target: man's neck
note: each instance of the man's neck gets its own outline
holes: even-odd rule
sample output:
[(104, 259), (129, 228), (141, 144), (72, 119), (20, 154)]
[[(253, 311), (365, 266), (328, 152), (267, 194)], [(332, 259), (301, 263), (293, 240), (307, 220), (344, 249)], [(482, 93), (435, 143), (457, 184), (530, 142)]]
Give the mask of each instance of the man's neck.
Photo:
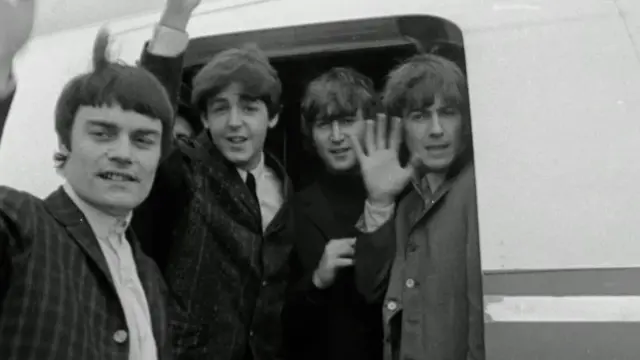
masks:
[(264, 163), (264, 153), (260, 153), (260, 157), (257, 157), (257, 162), (254, 158), (243, 166), (235, 166), (243, 179), (246, 180), (246, 174), (249, 172), (253, 173), (256, 176), (263, 172), (265, 166)]
[(427, 182), (432, 193), (435, 193), (444, 182), (446, 178), (446, 173), (427, 173), (426, 176)]

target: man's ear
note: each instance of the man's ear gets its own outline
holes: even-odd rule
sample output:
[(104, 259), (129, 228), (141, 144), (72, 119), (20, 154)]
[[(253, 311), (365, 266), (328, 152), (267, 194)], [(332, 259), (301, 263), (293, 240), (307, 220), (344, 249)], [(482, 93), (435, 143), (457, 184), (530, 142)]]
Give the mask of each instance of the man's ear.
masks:
[(279, 118), (279, 114), (277, 114), (270, 120), (269, 121), (268, 128), (271, 129), (272, 129), (278, 124)]
[(200, 117), (200, 119), (204, 128), (207, 129), (208, 129), (208, 122), (206, 117), (203, 113)]
[(70, 151), (68, 147), (60, 142), (58, 146), (58, 150), (54, 154), (53, 161), (54, 159), (54, 166), (56, 169), (56, 171), (59, 175), (64, 176), (63, 171), (64, 166), (66, 163), (70, 154)]

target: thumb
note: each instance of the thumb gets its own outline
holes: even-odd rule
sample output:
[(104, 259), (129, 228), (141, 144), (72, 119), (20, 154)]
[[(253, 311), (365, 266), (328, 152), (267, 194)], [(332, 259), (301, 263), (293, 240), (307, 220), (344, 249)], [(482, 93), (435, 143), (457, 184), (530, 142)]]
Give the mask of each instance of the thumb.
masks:
[(417, 173), (417, 170), (422, 163), (422, 161), (420, 157), (416, 155), (413, 155), (407, 164), (404, 169), (403, 179), (407, 182)]

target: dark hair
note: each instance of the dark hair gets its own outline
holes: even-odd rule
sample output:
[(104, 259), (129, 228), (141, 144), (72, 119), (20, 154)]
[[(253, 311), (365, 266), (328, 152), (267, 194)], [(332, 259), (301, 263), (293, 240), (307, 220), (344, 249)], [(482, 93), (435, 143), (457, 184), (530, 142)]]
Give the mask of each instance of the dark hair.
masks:
[(461, 70), (455, 63), (440, 56), (429, 54), (420, 54), (410, 58), (390, 72), (384, 89), (382, 102), (387, 111), (394, 116), (403, 116), (407, 111), (421, 110), (432, 105), (436, 95), (442, 96), (444, 101), (451, 105), (457, 106), (463, 111), (468, 108), (468, 95), (466, 78)]
[(280, 110), (280, 98), (282, 90), (281, 82), (276, 71), (270, 63), (268, 57), (255, 45), (249, 44), (239, 48), (228, 49), (217, 54), (194, 76), (193, 83), (192, 105), (202, 114), (206, 113), (209, 99), (218, 94), (231, 84), (236, 83), (241, 84), (245, 93), (250, 96), (261, 100), (266, 104), (270, 118), (278, 114)]
[[(107, 52), (109, 44), (109, 33), (103, 29), (98, 34), (95, 41), (93, 51), (93, 68), (90, 72), (76, 76), (65, 85), (58, 99), (55, 110), (55, 130), (61, 144), (71, 151), (71, 135), (76, 113), (81, 106), (99, 107), (104, 106), (119, 106), (124, 110), (133, 111), (157, 119), (162, 122), (163, 129), (162, 140), (162, 154), (167, 152), (172, 140), (172, 132), (171, 125), (173, 121), (174, 111), (167, 93), (163, 86), (152, 73), (143, 68), (122, 63), (110, 62), (107, 58)], [(58, 153), (53, 157), (57, 167), (62, 167), (66, 161), (66, 155)]]
[[(430, 54), (420, 54), (412, 57), (392, 70), (388, 76), (383, 93), (382, 103), (389, 115), (402, 117), (411, 111), (422, 110), (433, 105), (436, 96), (441, 96), (443, 101), (459, 110), (463, 116), (462, 135), (464, 149), (452, 167), (457, 168), (473, 159), (473, 153), (468, 91), (466, 78), (460, 67), (453, 62), (441, 56)], [(401, 160), (404, 164), (409, 158), (407, 149), (404, 145), (401, 149)]]
[(310, 82), (307, 87), (301, 104), (302, 132), (309, 138), (314, 123), (321, 119), (344, 116), (353, 116), (358, 110), (362, 110), (364, 118), (373, 117), (377, 99), (373, 83), (371, 79), (351, 68), (337, 67), (324, 73)]
[(177, 116), (184, 118), (189, 125), (190, 125), (194, 132), (194, 136), (198, 134), (202, 131), (204, 127), (199, 115), (198, 111), (194, 109), (189, 105), (185, 104), (181, 102), (178, 106), (177, 111)]

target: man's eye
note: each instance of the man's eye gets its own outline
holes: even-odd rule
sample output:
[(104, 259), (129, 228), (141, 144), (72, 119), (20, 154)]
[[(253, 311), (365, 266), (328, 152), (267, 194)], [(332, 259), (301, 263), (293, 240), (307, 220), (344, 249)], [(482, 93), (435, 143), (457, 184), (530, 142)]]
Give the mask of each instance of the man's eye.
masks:
[(409, 115), (409, 119), (415, 121), (419, 121), (424, 119), (426, 115), (420, 112), (413, 112)]
[(447, 107), (449, 108), (445, 108), (442, 110), (442, 114), (451, 116), (456, 115), (460, 112), (455, 108), (451, 107)]
[(109, 135), (106, 131), (93, 131), (89, 134), (95, 138), (100, 139), (106, 139), (110, 136)]
[(223, 106), (215, 106), (210, 109), (210, 111), (213, 113), (220, 113), (226, 111), (227, 108)]
[(253, 113), (258, 111), (259, 110), (257, 106), (249, 105), (244, 107), (244, 111), (249, 113)]
[(147, 146), (152, 145), (155, 143), (155, 140), (149, 137), (143, 136), (145, 137), (139, 137), (135, 139), (135, 142), (139, 144)]

